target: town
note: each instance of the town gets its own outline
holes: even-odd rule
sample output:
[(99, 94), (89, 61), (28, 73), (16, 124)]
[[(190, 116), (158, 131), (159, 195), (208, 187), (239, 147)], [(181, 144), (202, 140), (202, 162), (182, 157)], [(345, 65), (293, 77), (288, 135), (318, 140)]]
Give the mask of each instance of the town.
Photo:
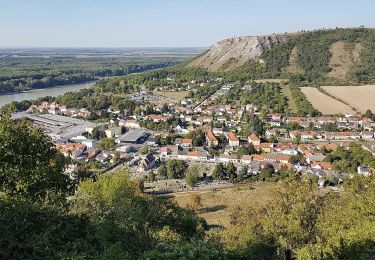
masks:
[(375, 259), (375, 21), (373, 13), (375, 1), (223, 1), (217, 0), (161, 1), (90, 1), (86, 0), (44, 1), (13, 0), (0, 3), (0, 176), (0, 259), (59, 259), (222, 260), (253, 259), (276, 260)]
[[(183, 163), (185, 169), (193, 165), (202, 165), (202, 171), (189, 186), (183, 181), (177, 188), (159, 188), (166, 193), (189, 188), (203, 188), (209, 183), (225, 185), (248, 178), (259, 176), (263, 170), (269, 170), (271, 175), (285, 169), (316, 176), (320, 187), (339, 183), (353, 173), (332, 167), (330, 155), (340, 149), (348, 150), (353, 143), (358, 144), (360, 148), (374, 155), (375, 151), (374, 120), (361, 114), (349, 114), (333, 116), (304, 117), (288, 116), (284, 113), (265, 113), (259, 110), (256, 105), (251, 103), (235, 107), (229, 104), (215, 104), (215, 100), (230, 92), (235, 84), (220, 84), (221, 79), (216, 79), (211, 84), (215, 87), (213, 93), (209, 93), (204, 99), (182, 98), (175, 100), (162, 95), (156, 96), (159, 103), (146, 113), (147, 100), (154, 95), (146, 90), (139, 94), (126, 96), (125, 99), (133, 99), (139, 106), (139, 113), (130, 113), (129, 109), (121, 109), (111, 106), (105, 112), (109, 119), (106, 123), (85, 120), (93, 113), (100, 114), (104, 111), (89, 111), (85, 108), (74, 108), (44, 101), (39, 105), (32, 105), (27, 111), (14, 114), (13, 119), (27, 118), (33, 121), (36, 126), (42, 128), (52, 139), (57, 149), (65, 156), (71, 158), (71, 164), (67, 171), (73, 180), (79, 180), (80, 166), (88, 165), (91, 171), (106, 172), (115, 170), (119, 167), (127, 167), (132, 173), (134, 178), (142, 178), (151, 182), (185, 177), (185, 173), (166, 173), (166, 165), (170, 161)], [(222, 175), (215, 173), (220, 167), (228, 167), (229, 163), (235, 169), (234, 176)], [(359, 174), (369, 176), (374, 172), (369, 165), (358, 165), (355, 170)], [(192, 80), (187, 88), (181, 91), (208, 85)], [(159, 190), (155, 185), (149, 185), (155, 193)], [(251, 89), (251, 83), (240, 88)], [(252, 123), (251, 128), (249, 123), (249, 117)], [(171, 100), (175, 102), (162, 103)]]

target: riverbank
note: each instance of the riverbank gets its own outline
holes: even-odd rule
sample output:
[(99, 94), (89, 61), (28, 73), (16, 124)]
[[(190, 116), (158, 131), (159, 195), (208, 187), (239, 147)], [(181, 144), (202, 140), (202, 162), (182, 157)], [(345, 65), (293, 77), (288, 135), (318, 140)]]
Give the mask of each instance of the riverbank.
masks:
[(15, 101), (18, 102), (25, 100), (33, 100), (37, 99), (41, 97), (50, 96), (57, 96), (62, 95), (69, 92), (74, 92), (86, 88), (90, 88), (96, 84), (97, 80), (91, 81), (83, 83), (73, 84), (61, 85), (53, 87), (37, 89), (33, 89), (25, 91), (5, 94), (0, 94), (0, 107), (11, 103)]
[(12, 91), (0, 92), (0, 96), (12, 95), (16, 94), (27, 93), (35, 91), (56, 88), (61, 88), (69, 86), (74, 86), (84, 84), (96, 83), (101, 79), (95, 79), (97, 80), (93, 80), (76, 83), (72, 83), (66, 84), (58, 85), (42, 88), (33, 88), (25, 90), (19, 91)]

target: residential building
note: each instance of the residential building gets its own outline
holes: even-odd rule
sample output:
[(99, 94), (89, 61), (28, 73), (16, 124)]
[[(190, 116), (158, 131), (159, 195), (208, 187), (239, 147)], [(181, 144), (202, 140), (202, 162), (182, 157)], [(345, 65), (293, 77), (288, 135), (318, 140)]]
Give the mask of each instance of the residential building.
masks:
[(252, 134), (248, 137), (248, 142), (254, 145), (255, 146), (259, 146), (260, 144), (260, 138), (254, 133)]
[(207, 142), (208, 146), (217, 146), (219, 144), (218, 140), (215, 136), (211, 130), (207, 130), (206, 137)]
[(232, 146), (239, 146), (240, 144), (240, 142), (236, 135), (232, 132), (228, 132), (227, 137), (228, 137), (229, 145)]
[(152, 154), (148, 154), (144, 159), (142, 159), (139, 165), (139, 167), (141, 171), (145, 171), (149, 170), (154, 166), (155, 162), (155, 158)]

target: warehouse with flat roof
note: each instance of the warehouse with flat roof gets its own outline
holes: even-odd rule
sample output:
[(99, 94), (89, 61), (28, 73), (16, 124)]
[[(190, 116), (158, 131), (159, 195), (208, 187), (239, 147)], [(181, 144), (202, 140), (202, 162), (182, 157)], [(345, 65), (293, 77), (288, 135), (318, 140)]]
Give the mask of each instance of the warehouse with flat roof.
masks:
[(46, 134), (66, 139), (82, 135), (82, 133), (86, 132), (88, 128), (94, 128), (100, 125), (91, 122), (79, 119), (59, 115), (47, 114), (31, 114), (24, 112), (12, 114), (12, 119), (19, 120), (25, 118), (32, 120), (35, 126), (42, 129)]
[(120, 136), (116, 139), (116, 143), (120, 144), (121, 143), (139, 143), (144, 142), (147, 136), (146, 132), (142, 130), (132, 130)]

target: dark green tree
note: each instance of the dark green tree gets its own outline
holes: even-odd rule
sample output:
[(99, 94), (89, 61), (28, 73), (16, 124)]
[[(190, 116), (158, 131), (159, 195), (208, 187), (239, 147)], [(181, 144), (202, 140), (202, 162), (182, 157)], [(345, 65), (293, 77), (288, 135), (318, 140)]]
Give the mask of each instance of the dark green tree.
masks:
[(12, 196), (20, 196), (34, 201), (45, 198), (49, 194), (60, 194), (64, 196), (68, 193), (70, 185), (69, 177), (63, 173), (67, 162), (63, 155), (56, 150), (50, 139), (40, 129), (34, 128), (31, 122), (27, 120), (20, 120), (14, 121), (10, 119), (9, 115), (3, 115), (0, 124), (0, 193), (8, 194)]

